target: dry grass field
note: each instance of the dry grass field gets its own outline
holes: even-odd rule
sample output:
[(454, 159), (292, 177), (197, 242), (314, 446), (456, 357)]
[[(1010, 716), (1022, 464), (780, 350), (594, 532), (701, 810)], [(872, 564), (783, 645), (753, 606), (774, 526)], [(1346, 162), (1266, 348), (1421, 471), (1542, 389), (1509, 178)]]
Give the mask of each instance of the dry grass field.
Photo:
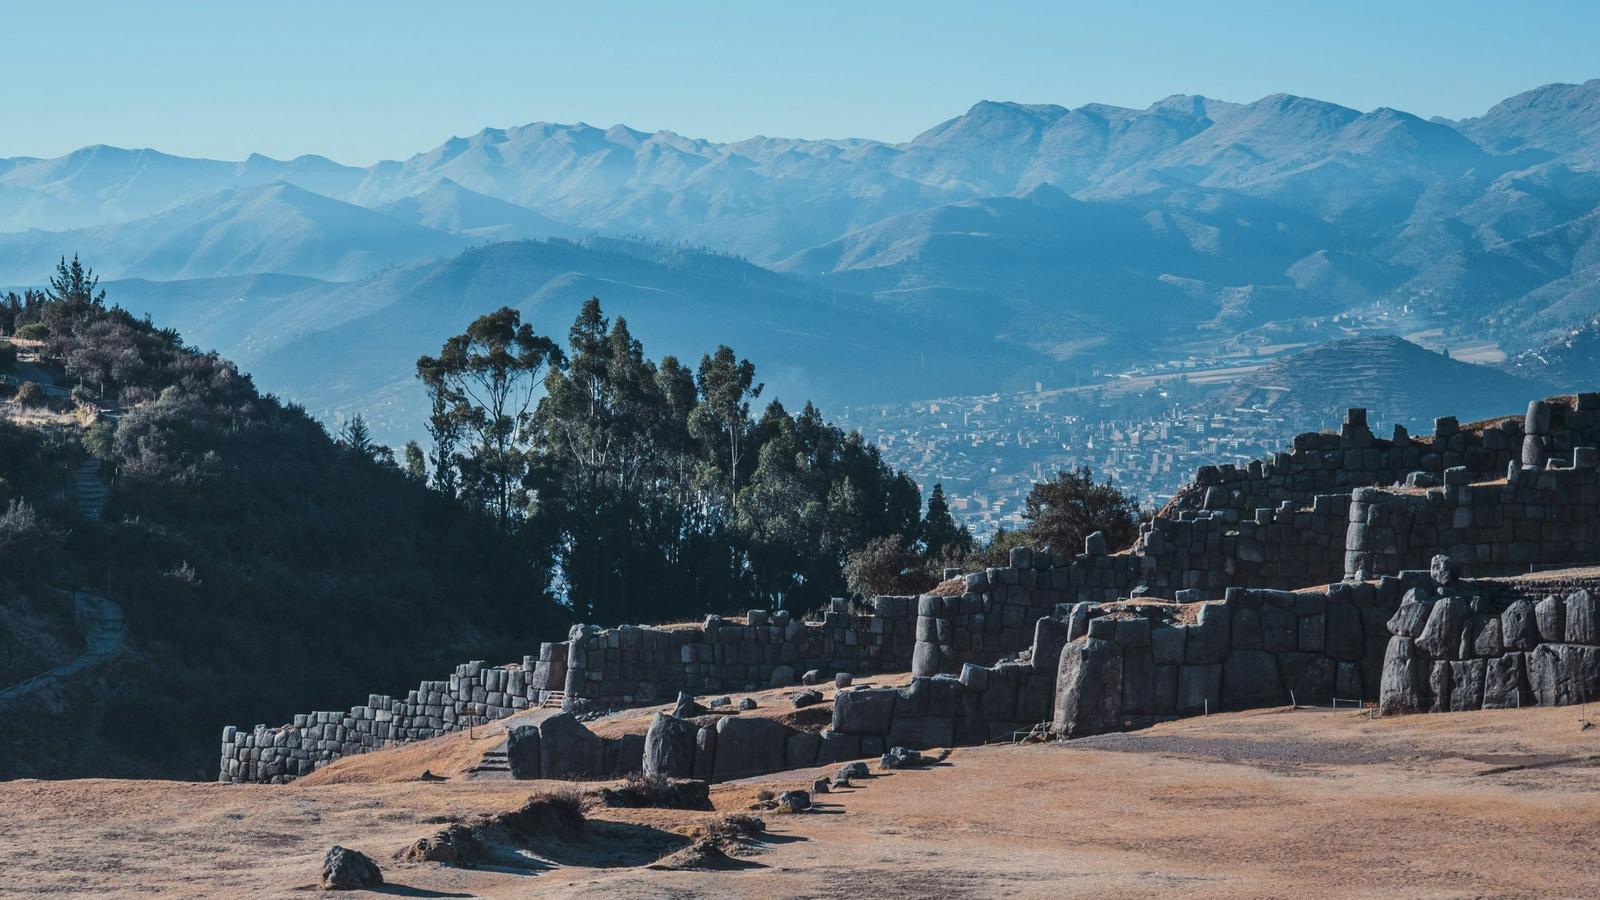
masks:
[[(151, 781), (23, 781), (1, 784), (0, 892), (8, 896), (303, 896), (314, 889), (322, 854), (334, 843), (363, 850), (384, 867), (386, 895), (424, 897), (1048, 897), (1077, 896), (1292, 897), (1572, 897), (1600, 895), (1600, 728), (1582, 728), (1578, 708), (1466, 713), (1374, 720), (1354, 712), (1269, 710), (1185, 720), (1140, 732), (1057, 744), (957, 749), (941, 767), (887, 773), (824, 797), (813, 813), (767, 814), (768, 838), (713, 870), (661, 871), (644, 867), (685, 843), (697, 825), (751, 804), (758, 789), (804, 787), (820, 770), (805, 770), (714, 787), (717, 812), (593, 809), (587, 836), (532, 849), (524, 865), (467, 869), (396, 862), (392, 854), (450, 820), (509, 809), (550, 784), (466, 779), (229, 786)], [(388, 762), (400, 774), (414, 770), (420, 746), (362, 757), (364, 769)]]

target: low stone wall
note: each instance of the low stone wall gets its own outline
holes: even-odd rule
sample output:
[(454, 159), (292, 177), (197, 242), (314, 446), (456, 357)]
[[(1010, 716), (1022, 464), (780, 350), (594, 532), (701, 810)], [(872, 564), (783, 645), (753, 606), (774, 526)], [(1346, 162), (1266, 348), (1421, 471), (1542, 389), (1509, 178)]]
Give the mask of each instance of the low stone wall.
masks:
[(1564, 705), (1593, 700), (1600, 694), (1600, 606), (1588, 586), (1535, 600), (1528, 595), (1538, 584), (1515, 580), (1468, 581), (1456, 579), (1448, 560), (1434, 566), (1434, 576), (1408, 592), (1388, 625), (1391, 636), (1384, 659), (1380, 706), (1385, 714)]
[(565, 691), (563, 706), (626, 707), (670, 700), (680, 692), (709, 693), (796, 683), (806, 669), (861, 674), (907, 671), (914, 643), (915, 597), (878, 597), (867, 615), (850, 614), (847, 603), (838, 599), (820, 624), (791, 620), (786, 614), (752, 610), (745, 624), (710, 616), (703, 625), (672, 628), (629, 626), (606, 630), (575, 625), (567, 642), (542, 644), (539, 656), (497, 668), (476, 660), (458, 667), (447, 681), (426, 681), (403, 698), (370, 694), (365, 704), (342, 711), (298, 713), (289, 724), (274, 728), (261, 724), (248, 731), (231, 726), (223, 729), (219, 781), (281, 783), (304, 775), (337, 758), (404, 742), (430, 738), (498, 719), (543, 703), (552, 691)]
[(547, 691), (558, 690), (565, 677), (566, 644), (545, 643), (537, 657), (525, 657), (522, 663), (494, 668), (479, 660), (463, 664), (445, 681), (425, 681), (403, 698), (370, 694), (366, 704), (341, 711), (295, 714), (291, 723), (274, 729), (262, 724), (247, 732), (230, 725), (223, 729), (219, 781), (280, 783), (308, 774), (331, 760), (397, 743), (430, 738), (505, 717), (542, 703)]
[(910, 667), (915, 640), (916, 598), (885, 596), (872, 599), (870, 614), (851, 614), (847, 601), (838, 598), (819, 624), (795, 620), (786, 612), (750, 611), (744, 624), (711, 615), (703, 625), (673, 628), (630, 626), (606, 630), (583, 625), (572, 629), (564, 690), (569, 700), (579, 698), (609, 708), (666, 702), (685, 690), (692, 694), (732, 691), (793, 684), (806, 669), (863, 674), (906, 671)]

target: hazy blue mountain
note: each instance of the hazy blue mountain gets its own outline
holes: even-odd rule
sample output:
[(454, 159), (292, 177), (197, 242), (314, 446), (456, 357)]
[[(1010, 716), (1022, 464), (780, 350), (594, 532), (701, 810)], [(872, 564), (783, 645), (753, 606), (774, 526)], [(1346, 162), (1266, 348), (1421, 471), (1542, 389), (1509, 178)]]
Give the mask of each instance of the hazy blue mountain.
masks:
[(433, 229), (487, 240), (491, 242), (555, 236), (572, 236), (574, 229), (529, 209), (469, 190), (446, 178), (441, 178), (434, 188), (378, 206), (376, 210), (394, 219)]
[[(804, 333), (833, 348), (857, 346), (861, 329), (917, 335), (982, 357), (934, 376), (961, 390), (983, 390), (1215, 343), (1280, 343), (1283, 334), (1326, 335), (1336, 316), (1354, 314), (1499, 341), (1512, 352), (1541, 346), (1600, 313), (1595, 215), (1600, 206), (1600, 81), (1536, 88), (1463, 122), (1429, 121), (1396, 109), (1361, 110), (1283, 93), (1240, 104), (1178, 93), (1141, 109), (983, 101), (903, 143), (761, 137), (723, 144), (663, 131), (550, 123), (484, 129), (406, 158), (355, 169), (318, 157), (218, 161), (96, 146), (54, 159), (0, 159), (0, 240), (0, 283), (36, 283), (60, 254), (80, 252), (108, 277), (183, 281), (166, 295), (156, 285), (129, 286), (145, 305), (236, 357), (304, 381), (302, 349), (336, 337), (377, 361), (402, 364), (484, 303), (571, 304), (589, 290), (637, 309), (644, 339), (688, 346), (685, 321), (716, 330), (719, 315), (779, 304), (741, 332), (777, 365), (808, 369), (805, 339), (782, 345), (771, 334)], [(827, 352), (835, 371), (820, 373), (818, 387), (858, 401), (919, 384), (904, 363), (862, 369)], [(643, 236), (753, 260), (592, 240), (457, 255), (492, 241), (581, 234)], [(335, 407), (379, 388), (354, 379), (309, 385)], [(506, 276), (445, 277), (474, 258)], [(363, 328), (406, 351), (391, 358), (366, 343)], [(269, 274), (306, 277), (314, 282), (243, 277)]]
[[(384, 274), (362, 282), (281, 290), (253, 305), (259, 321), (186, 322), (202, 310), (195, 306), (170, 309), (175, 325), (202, 344), (208, 335), (244, 348), (247, 366), (264, 386), (306, 403), (315, 415), (364, 411), (384, 434), (415, 434), (425, 413), (422, 394), (413, 377), (415, 360), (484, 312), (505, 305), (516, 307), (542, 334), (564, 335), (584, 299), (598, 295), (607, 314), (625, 317), (652, 357), (674, 354), (692, 363), (723, 342), (755, 361), (770, 396), (795, 404), (810, 398), (835, 404), (961, 390), (972, 384), (972, 372), (986, 367), (1028, 378), (1038, 361), (1029, 353), (990, 340), (948, 341), (942, 331), (881, 312), (865, 299), (814, 286), (731, 257), (660, 244), (602, 239), (507, 242), (470, 250), (450, 260)], [(314, 329), (299, 328), (298, 312), (318, 307), (338, 310)]]
[(1551, 84), (1518, 94), (1499, 103), (1480, 117), (1466, 119), (1452, 124), (1463, 133), (1491, 151), (1499, 153), (1533, 150), (1562, 155), (1589, 164), (1600, 162), (1600, 79), (1592, 79), (1581, 84)]
[(107, 277), (182, 279), (258, 273), (272, 273), (346, 280), (365, 276), (384, 268), (422, 258), (454, 254), (468, 243), (464, 237), (411, 224), (281, 182), (258, 187), (225, 190), (156, 215), (124, 223), (64, 233), (34, 232), (0, 235), (0, 281), (25, 282), (37, 280), (62, 253), (80, 253)]
[(1297, 421), (1336, 420), (1347, 407), (1365, 407), (1382, 422), (1404, 424), (1415, 433), (1431, 433), (1433, 418), (1452, 414), (1465, 421), (1498, 415), (1526, 404), (1529, 398), (1555, 394), (1554, 386), (1541, 378), (1522, 378), (1488, 366), (1461, 362), (1391, 335), (1336, 340), (1276, 359), (1224, 391), (1214, 403), (1221, 410), (1256, 408)]
[(289, 181), (309, 191), (335, 196), (351, 191), (364, 176), (363, 170), (342, 166), (320, 156), (304, 156), (285, 162), (254, 154), (240, 162), (175, 157), (149, 149), (133, 150), (97, 145), (54, 159), (17, 159), (0, 166), (0, 231), (17, 231), (33, 228), (56, 230), (91, 226), (140, 219), (223, 190), (262, 186), (277, 181)]

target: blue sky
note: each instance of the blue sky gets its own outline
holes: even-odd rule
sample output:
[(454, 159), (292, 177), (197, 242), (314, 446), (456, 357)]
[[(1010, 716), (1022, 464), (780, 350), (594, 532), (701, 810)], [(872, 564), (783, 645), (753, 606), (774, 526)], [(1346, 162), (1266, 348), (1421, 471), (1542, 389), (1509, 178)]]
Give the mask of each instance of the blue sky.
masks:
[(0, 102), (0, 156), (53, 156), (93, 142), (235, 159), (253, 151), (283, 158), (314, 151), (354, 165), (409, 155), (481, 128), (541, 120), (668, 129), (723, 141), (758, 134), (903, 140), (983, 99), (1141, 106), (1177, 91), (1243, 101), (1281, 90), (1364, 108), (1393, 106), (1426, 116), (1476, 115), (1501, 98), (1541, 84), (1600, 77), (1600, 2), (1362, 2), (1277, 2), (965, 3), (808, 0), (804, 3), (658, 2), (253, 2), (75, 3), (64, 0), (0, 5), (7, 32)]

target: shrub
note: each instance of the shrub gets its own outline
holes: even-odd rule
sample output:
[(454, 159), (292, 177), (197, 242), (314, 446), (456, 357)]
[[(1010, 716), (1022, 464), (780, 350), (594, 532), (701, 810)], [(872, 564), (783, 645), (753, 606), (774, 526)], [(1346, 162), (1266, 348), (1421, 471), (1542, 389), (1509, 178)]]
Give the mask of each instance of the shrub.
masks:
[(15, 397), (18, 404), (24, 407), (34, 407), (43, 406), (47, 400), (44, 390), (37, 384), (31, 381), (22, 383), (18, 388)]
[(8, 371), (13, 368), (16, 362), (18, 354), (15, 345), (8, 341), (0, 341), (0, 370)]
[(86, 430), (82, 439), (83, 448), (93, 456), (104, 461), (111, 461), (115, 455), (114, 441), (115, 437), (115, 427), (113, 423), (103, 420), (99, 420), (90, 425)]
[(15, 336), (22, 339), (33, 340), (45, 340), (49, 338), (51, 334), (50, 329), (42, 323), (35, 322), (25, 325), (18, 329)]

